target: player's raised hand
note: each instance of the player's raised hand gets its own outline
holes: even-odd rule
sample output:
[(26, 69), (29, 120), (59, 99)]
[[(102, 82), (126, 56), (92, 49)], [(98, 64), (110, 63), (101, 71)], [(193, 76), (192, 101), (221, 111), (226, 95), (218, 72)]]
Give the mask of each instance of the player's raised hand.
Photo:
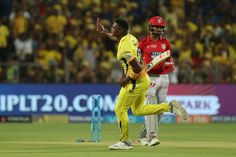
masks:
[(101, 22), (100, 18), (97, 18), (96, 26), (96, 30), (101, 33), (105, 33), (106, 31), (106, 29), (105, 28)]
[(97, 18), (96, 26), (96, 30), (100, 33), (107, 36), (108, 37), (112, 40), (117, 40), (117, 38), (116, 37), (112, 37), (114, 36), (110, 33), (112, 32), (107, 31), (104, 26), (101, 22), (100, 18)]

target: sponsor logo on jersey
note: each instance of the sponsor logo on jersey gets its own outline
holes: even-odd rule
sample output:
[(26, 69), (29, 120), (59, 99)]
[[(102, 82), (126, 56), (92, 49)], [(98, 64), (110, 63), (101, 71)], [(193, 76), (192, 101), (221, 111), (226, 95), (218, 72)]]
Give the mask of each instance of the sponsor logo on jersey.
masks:
[(165, 44), (161, 44), (162, 49), (166, 49), (166, 45)]
[(150, 44), (152, 45), (147, 45), (147, 47), (148, 49), (153, 48), (157, 48), (157, 45), (155, 44)]
[(152, 59), (153, 59), (160, 55), (162, 52), (151, 52), (151, 55)]
[(128, 60), (133, 56), (130, 54), (128, 54), (125, 56), (126, 60)]

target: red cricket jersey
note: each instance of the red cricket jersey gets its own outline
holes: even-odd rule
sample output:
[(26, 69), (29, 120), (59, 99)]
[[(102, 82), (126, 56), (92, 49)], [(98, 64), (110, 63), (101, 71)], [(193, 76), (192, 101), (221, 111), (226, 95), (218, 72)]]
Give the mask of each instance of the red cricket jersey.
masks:
[[(157, 40), (152, 39), (148, 36), (143, 39), (139, 41), (139, 50), (141, 51), (145, 64), (148, 64), (150, 61), (161, 53), (165, 52), (163, 51), (171, 50), (171, 55), (172, 53), (172, 51), (170, 47), (170, 44), (168, 40), (162, 37), (161, 37)], [(174, 62), (172, 58), (171, 58), (164, 61), (162, 62), (149, 71), (149, 74), (166, 74), (174, 71)], [(166, 66), (166, 64), (164, 67), (165, 62), (171, 62), (172, 64)]]

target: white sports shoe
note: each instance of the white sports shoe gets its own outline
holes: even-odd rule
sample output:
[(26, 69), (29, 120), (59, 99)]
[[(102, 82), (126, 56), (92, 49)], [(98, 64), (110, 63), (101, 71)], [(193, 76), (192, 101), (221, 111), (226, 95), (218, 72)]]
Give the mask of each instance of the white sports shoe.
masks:
[(149, 144), (148, 140), (145, 138), (140, 138), (140, 141), (141, 145), (146, 146), (150, 145)]
[(154, 146), (160, 144), (160, 142), (157, 138), (153, 138), (149, 143), (148, 146)]
[(177, 100), (172, 100), (169, 104), (171, 107), (171, 112), (182, 117), (186, 120), (188, 117), (188, 115), (186, 111)]
[(118, 143), (111, 145), (107, 148), (110, 150), (129, 150), (133, 148), (133, 146), (132, 146), (128, 143), (127, 142), (123, 142), (119, 141)]

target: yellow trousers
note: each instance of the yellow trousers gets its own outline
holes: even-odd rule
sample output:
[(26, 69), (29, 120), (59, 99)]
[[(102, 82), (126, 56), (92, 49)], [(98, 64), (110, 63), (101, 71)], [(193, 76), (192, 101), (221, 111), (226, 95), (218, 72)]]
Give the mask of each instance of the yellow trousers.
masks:
[(133, 81), (126, 86), (121, 88), (121, 89), (118, 96), (117, 102), (115, 108), (115, 112), (118, 122), (119, 128), (120, 126), (121, 137), (120, 141), (127, 141), (128, 139), (128, 111), (131, 106), (132, 113), (135, 115), (141, 116), (145, 115), (158, 114), (165, 112), (170, 112), (170, 107), (168, 103), (163, 103), (158, 105), (156, 104), (148, 104), (144, 105), (145, 96), (146, 92), (150, 85), (150, 79), (148, 76), (141, 79), (142, 80)]

